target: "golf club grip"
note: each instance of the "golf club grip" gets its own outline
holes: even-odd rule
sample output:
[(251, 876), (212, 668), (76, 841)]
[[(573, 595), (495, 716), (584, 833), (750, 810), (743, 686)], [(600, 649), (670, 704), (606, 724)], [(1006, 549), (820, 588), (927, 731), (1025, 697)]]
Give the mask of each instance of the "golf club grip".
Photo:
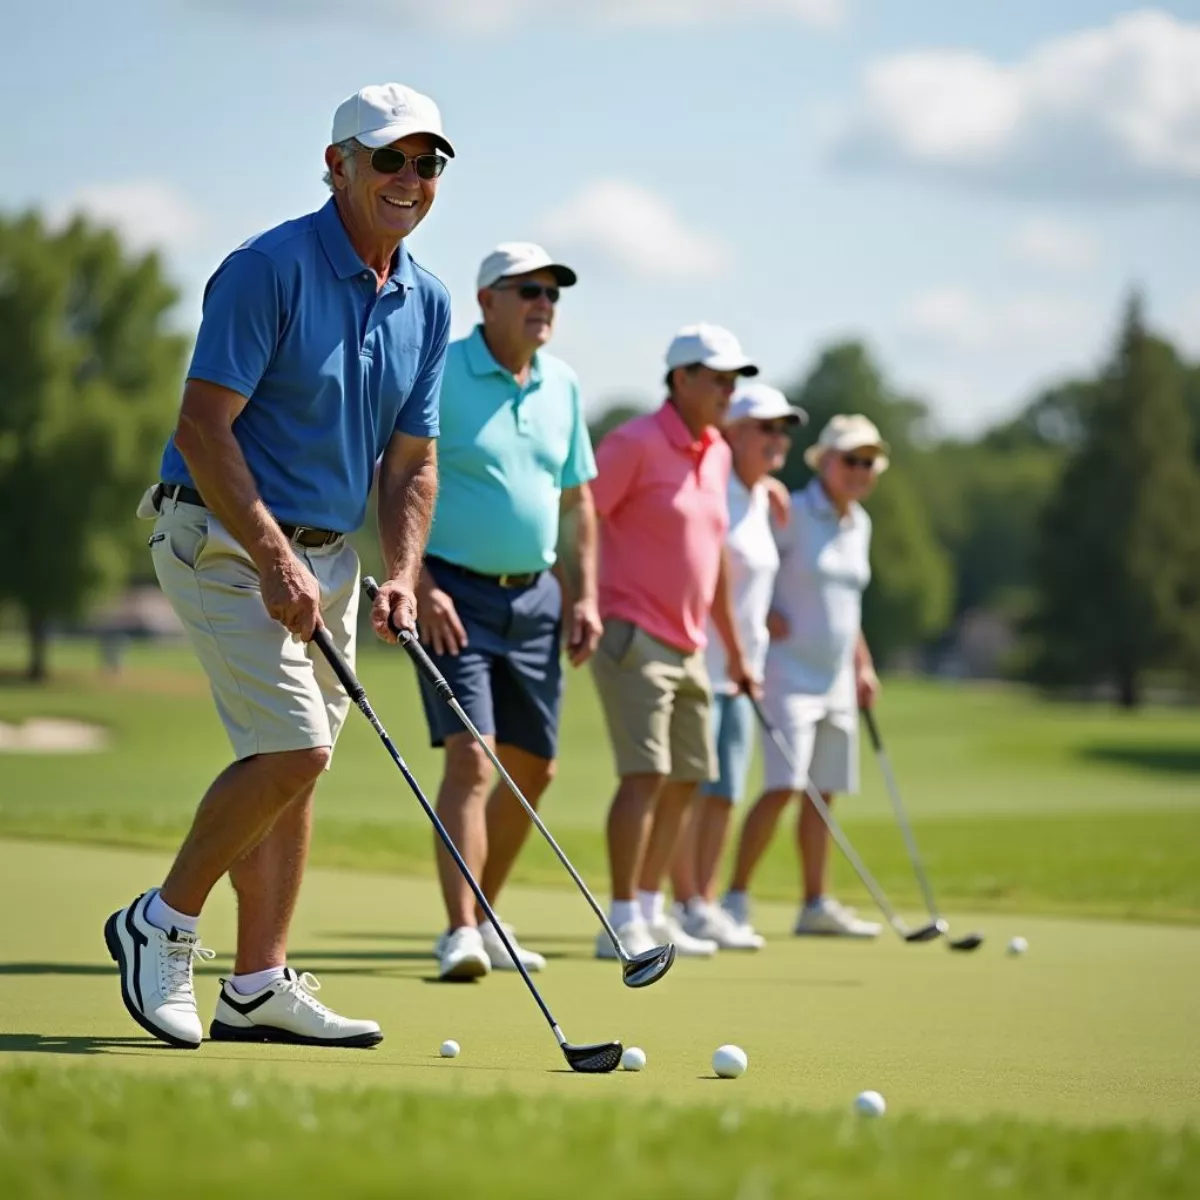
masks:
[(365, 690), (352, 669), (337, 649), (328, 632), (323, 626), (318, 626), (313, 633), (312, 641), (323, 654), (352, 701), (357, 704), (365, 697)]
[(863, 707), (860, 710), (868, 730), (869, 736), (875, 751), (881, 751), (883, 747), (879, 729), (872, 709), (868, 707)]
[[(448, 701), (454, 698), (452, 690), (443, 675), (430, 658), (420, 643), (419, 638), (411, 631), (399, 629), (394, 623), (389, 613), (388, 623), (390, 628), (422, 674), (441, 697)], [(378, 594), (378, 586), (374, 578), (368, 575), (362, 578), (362, 588), (373, 602)]]

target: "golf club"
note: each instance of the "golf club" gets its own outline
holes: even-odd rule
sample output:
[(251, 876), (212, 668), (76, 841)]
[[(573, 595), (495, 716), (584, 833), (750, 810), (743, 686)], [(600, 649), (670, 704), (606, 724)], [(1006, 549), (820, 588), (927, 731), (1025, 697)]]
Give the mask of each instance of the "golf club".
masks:
[(318, 626), (311, 639), (326, 659), (349, 696), (371, 724), (403, 775), (443, 843), (471, 888), (481, 909), (492, 923), (505, 948), (552, 1030), (570, 1068), (579, 1073), (605, 1073), (613, 1071), (620, 1063), (624, 1047), (617, 1041), (575, 1046), (568, 1042), (513, 948), (503, 927), (496, 918), (479, 886), (445, 828), (423, 793), (418, 783), (371, 707), (364, 688), (323, 627)]
[[(804, 791), (841, 851), (848, 860), (892, 928), (904, 941), (912, 943), (930, 941), (945, 933), (947, 926), (940, 918), (916, 929), (911, 929), (896, 913), (879, 884), (867, 869), (833, 815), (824, 799), (805, 774)], [(751, 696), (751, 702), (760, 723), (793, 773), (798, 774), (794, 758), (780, 731), (766, 714), (758, 700)]]
[[(935, 920), (940, 919), (930, 883), (924, 867), (910, 822), (873, 711), (868, 708), (861, 711), (905, 842), (908, 853), (924, 897), (929, 914)], [(981, 933), (972, 932), (957, 938), (947, 936), (947, 943), (950, 949), (958, 951), (973, 951), (981, 945), (984, 939)]]
[[(632, 956), (627, 953), (606, 915), (575, 868), (532, 806), (501, 763), (494, 751), (463, 709), (443, 675), (430, 658), (414, 634), (406, 630), (398, 630), (392, 624), (392, 630), (417, 667), (437, 693), (445, 701), (487, 756), (501, 777), (564, 866), (600, 921), (621, 962), (624, 983), (631, 988), (646, 987), (663, 977), (674, 962), (676, 951), (674, 944), (662, 945)], [(378, 587), (373, 577), (367, 576), (362, 579), (363, 590), (373, 602), (378, 593)]]

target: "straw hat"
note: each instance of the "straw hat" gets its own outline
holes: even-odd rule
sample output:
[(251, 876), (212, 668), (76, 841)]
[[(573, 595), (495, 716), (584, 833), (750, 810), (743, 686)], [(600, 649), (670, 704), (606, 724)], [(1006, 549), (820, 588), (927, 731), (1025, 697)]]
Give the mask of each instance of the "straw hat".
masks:
[(859, 414), (833, 416), (822, 430), (816, 443), (808, 447), (804, 453), (804, 461), (814, 471), (819, 471), (826, 452), (848, 453), (856, 450), (870, 448), (879, 451), (875, 461), (875, 474), (881, 474), (888, 468), (890, 447), (882, 438), (877, 427), (866, 417)]

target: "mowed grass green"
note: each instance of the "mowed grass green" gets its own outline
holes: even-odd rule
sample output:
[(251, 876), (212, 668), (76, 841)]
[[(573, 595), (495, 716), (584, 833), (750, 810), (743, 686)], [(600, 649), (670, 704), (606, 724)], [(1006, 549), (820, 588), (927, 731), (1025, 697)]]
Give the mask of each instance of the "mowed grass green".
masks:
[[(943, 907), (1124, 917), (1188, 922), (1200, 919), (1200, 726), (1193, 711), (1159, 707), (1128, 716), (1100, 706), (1046, 703), (1020, 688), (942, 684), (889, 679), (879, 716)], [(0, 834), (163, 847), (177, 844), (199, 796), (229, 752), (201, 675), (184, 646), (133, 646), (120, 677), (100, 675), (93, 646), (69, 643), (55, 651), (59, 676), (47, 687), (0, 683), (0, 720), (18, 722), (32, 716), (67, 716), (102, 725), (110, 737), (105, 752), (74, 756), (10, 755), (0, 759)], [(332, 770), (322, 783), (314, 857), (316, 863), (429, 875), (433, 835), (367, 723), (352, 712)], [(544, 816), (591, 883), (605, 890), (603, 823), (614, 780), (602, 719), (587, 670), (569, 674), (558, 777), (544, 803)], [(366, 644), (359, 667), (375, 706), (430, 795), (436, 793), (441, 756), (429, 748), (414, 677), (402, 653)], [(913, 906), (920, 898), (869, 749), (863, 748), (864, 792), (838, 808), (858, 848), (896, 901)], [(763, 865), (755, 890), (764, 897), (793, 897), (796, 872), (789, 819)], [(518, 881), (562, 884), (564, 873), (536, 837), (517, 866)], [(844, 863), (834, 866), (839, 893), (860, 904), (868, 899)], [(19, 645), (0, 640), (0, 668), (18, 663)]]
[[(647, 1070), (601, 1077), (572, 1075), (518, 978), (496, 975), (471, 986), (432, 983), (431, 941), (441, 919), (430, 882), (318, 868), (307, 879), (292, 943), (292, 965), (318, 973), (331, 1005), (381, 1020), (387, 1039), (373, 1052), (208, 1044), (196, 1052), (173, 1051), (151, 1041), (127, 1018), (100, 933), (105, 914), (162, 874), (161, 853), (0, 840), (0, 907), (14, 918), (0, 929), (0, 1194), (27, 1197), (160, 1194), (165, 1178), (179, 1195), (207, 1195), (266, 1172), (273, 1186), (330, 1195), (649, 1196), (957, 1196), (1001, 1192), (1025, 1197), (1193, 1195), (1200, 1182), (1200, 1036), (1189, 999), (1200, 984), (1200, 929), (1039, 917), (991, 918), (988, 943), (974, 955), (955, 955), (936, 944), (802, 942), (788, 937), (789, 906), (764, 904), (765, 952), (680, 963), (654, 989), (628, 991), (614, 966), (590, 958), (594, 924), (580, 900), (562, 889), (513, 888), (504, 912), (551, 960), (539, 982), (567, 1035), (577, 1042), (618, 1037), (647, 1051)], [(207, 1020), (233, 945), (233, 904), (222, 886), (206, 912), (201, 933), (220, 955), (197, 976), (201, 1012)], [(713, 1078), (710, 1052), (728, 1040), (747, 1049), (751, 1069), (740, 1081)], [(890, 1110), (879, 1123), (851, 1117), (852, 1097), (866, 1087), (883, 1092)], [(1031, 940), (1024, 958), (1006, 957), (1003, 943), (1017, 931)], [(436, 1050), (446, 1036), (461, 1042), (461, 1056), (443, 1061)]]

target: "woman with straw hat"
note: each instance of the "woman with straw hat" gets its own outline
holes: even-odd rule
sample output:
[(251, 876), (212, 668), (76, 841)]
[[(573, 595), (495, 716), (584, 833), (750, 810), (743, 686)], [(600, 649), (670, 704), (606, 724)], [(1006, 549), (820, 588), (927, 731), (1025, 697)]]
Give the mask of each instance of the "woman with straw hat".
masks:
[[(861, 628), (862, 595), (871, 578), (869, 559), (871, 520), (862, 505), (887, 467), (889, 449), (875, 425), (863, 415), (834, 415), (804, 456), (815, 477), (792, 497), (792, 517), (780, 540), (781, 565), (776, 581), (769, 624), (772, 638), (763, 683), (763, 707), (790, 747), (793, 764), (788, 764), (769, 738), (764, 743), (764, 792), (748, 814), (742, 829), (731, 885), (721, 904), (742, 926), (749, 925), (748, 891), (752, 874), (769, 844), (781, 814), (809, 778), (830, 804), (838, 792), (858, 792), (858, 708), (872, 705), (880, 688)], [(802, 795), (797, 831), (804, 900), (794, 928), (795, 935), (878, 937), (880, 925), (862, 920), (827, 893), (829, 833), (810, 801)]]

